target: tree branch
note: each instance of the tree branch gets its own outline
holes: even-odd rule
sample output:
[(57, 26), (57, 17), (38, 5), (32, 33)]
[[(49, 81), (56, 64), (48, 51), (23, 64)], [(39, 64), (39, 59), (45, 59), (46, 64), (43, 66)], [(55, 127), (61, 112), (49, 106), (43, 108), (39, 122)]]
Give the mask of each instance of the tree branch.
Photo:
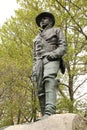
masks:
[(79, 87), (81, 87), (82, 84), (86, 82), (87, 79), (85, 79), (82, 83), (78, 85), (78, 87), (74, 90), (73, 94), (76, 92)]
[(65, 98), (66, 98), (66, 96), (60, 88), (58, 85), (58, 89), (61, 95)]
[(77, 98), (75, 99), (77, 100), (81, 98), (86, 95), (87, 95), (87, 92), (81, 95)]
[[(66, 9), (66, 11), (70, 17), (71, 17), (74, 22), (78, 27), (77, 30), (85, 36), (85, 37), (87, 41), (87, 36), (83, 31), (81, 27), (78, 23), (77, 21), (76, 23), (76, 19), (75, 21), (74, 16), (72, 16), (68, 9), (61, 4), (58, 0), (55, 1), (58, 3), (65, 11)], [(79, 28), (79, 29), (78, 30), (78, 28)]]
[(67, 84), (63, 83), (60, 82), (60, 85), (66, 86), (68, 89), (69, 87)]

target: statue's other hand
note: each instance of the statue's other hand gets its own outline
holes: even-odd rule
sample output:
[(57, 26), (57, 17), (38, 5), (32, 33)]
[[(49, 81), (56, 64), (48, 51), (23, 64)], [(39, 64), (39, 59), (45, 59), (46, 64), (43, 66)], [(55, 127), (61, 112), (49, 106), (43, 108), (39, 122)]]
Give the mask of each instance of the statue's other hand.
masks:
[(58, 59), (56, 55), (54, 54), (56, 53), (51, 52), (46, 56), (49, 61), (52, 61)]

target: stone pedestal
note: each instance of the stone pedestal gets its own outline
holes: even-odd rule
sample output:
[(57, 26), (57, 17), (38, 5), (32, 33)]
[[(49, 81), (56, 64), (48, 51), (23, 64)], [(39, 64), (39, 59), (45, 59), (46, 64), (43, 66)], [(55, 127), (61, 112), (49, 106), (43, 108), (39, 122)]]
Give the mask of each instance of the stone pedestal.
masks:
[(87, 119), (83, 117), (82, 117), (79, 115), (67, 113), (68, 114), (57, 114), (50, 116), (47, 118), (43, 120), (38, 121), (34, 123), (28, 124), (18, 125), (10, 126), (4, 129), (5, 130), (87, 130)]

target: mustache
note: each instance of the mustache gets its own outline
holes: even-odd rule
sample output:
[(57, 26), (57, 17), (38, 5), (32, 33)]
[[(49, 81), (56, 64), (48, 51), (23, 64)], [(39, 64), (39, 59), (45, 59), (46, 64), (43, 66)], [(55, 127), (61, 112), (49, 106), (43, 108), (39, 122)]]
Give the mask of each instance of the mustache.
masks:
[(43, 21), (42, 23), (41, 21), (40, 26), (43, 27), (44, 25)]

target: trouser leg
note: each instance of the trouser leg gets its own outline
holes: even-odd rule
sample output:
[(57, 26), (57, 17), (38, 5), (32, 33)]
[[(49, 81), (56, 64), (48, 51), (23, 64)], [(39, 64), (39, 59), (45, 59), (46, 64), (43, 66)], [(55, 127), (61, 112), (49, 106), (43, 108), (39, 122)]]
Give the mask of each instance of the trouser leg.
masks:
[(46, 78), (45, 83), (45, 115), (51, 115), (56, 113), (56, 95), (58, 82), (55, 78), (55, 76), (54, 76), (50, 78)]
[(38, 97), (41, 110), (42, 117), (44, 115), (45, 107), (45, 88), (43, 82), (41, 86), (38, 86)]
[(57, 95), (56, 97), (57, 90), (58, 80), (56, 80), (57, 75), (59, 68), (59, 66), (60, 62), (58, 61), (52, 61), (54, 62), (49, 62), (46, 64), (44, 64), (44, 71), (43, 75), (44, 73), (43, 81), (44, 79), (45, 93), (45, 112), (44, 116), (46, 117), (46, 115), (51, 115), (56, 113), (56, 101)]
[[(43, 79), (43, 83), (42, 84), (44, 85), (40, 86), (39, 90), (41, 89), (42, 90), (38, 92), (40, 92), (40, 95), (42, 95), (43, 91), (44, 88), (44, 93), (45, 97), (44, 95), (45, 103), (44, 102), (45, 110), (43, 113), (43, 114), (46, 118), (46, 115), (50, 115), (55, 114), (56, 110), (56, 94), (57, 90), (56, 92), (57, 89), (58, 81), (55, 79), (57, 75), (59, 68), (59, 61), (54, 61), (56, 62), (50, 62), (46, 64), (44, 64)], [(40, 104), (42, 104), (40, 99), (39, 102), (40, 100)], [(38, 98), (41, 99), (41, 98), (42, 97)]]
[(49, 75), (49, 77), (45, 78), (44, 83), (43, 90), (42, 88), (43, 91), (38, 94), (39, 101), (41, 109), (42, 116), (47, 115), (51, 115), (56, 113), (56, 96), (57, 90), (58, 80), (55, 79), (55, 75)]

